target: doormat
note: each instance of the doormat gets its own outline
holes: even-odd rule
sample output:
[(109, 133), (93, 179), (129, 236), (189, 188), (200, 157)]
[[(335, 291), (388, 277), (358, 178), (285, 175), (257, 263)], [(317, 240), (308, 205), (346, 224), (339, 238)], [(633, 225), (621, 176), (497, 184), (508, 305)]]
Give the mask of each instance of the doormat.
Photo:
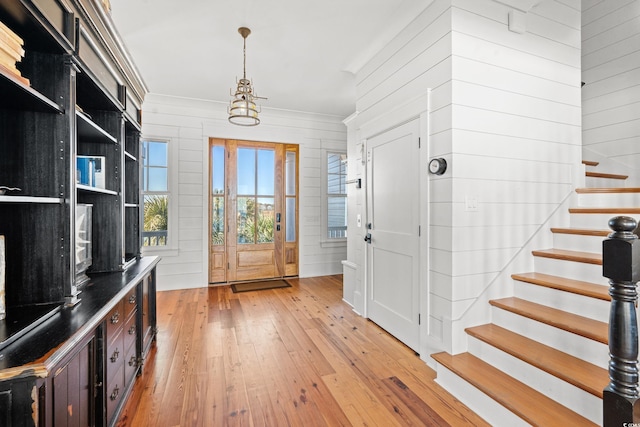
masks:
[(289, 283), (284, 280), (271, 280), (267, 281), (260, 281), (244, 283), (232, 284), (231, 288), (234, 293), (246, 292), (251, 291), (271, 289), (291, 287)]

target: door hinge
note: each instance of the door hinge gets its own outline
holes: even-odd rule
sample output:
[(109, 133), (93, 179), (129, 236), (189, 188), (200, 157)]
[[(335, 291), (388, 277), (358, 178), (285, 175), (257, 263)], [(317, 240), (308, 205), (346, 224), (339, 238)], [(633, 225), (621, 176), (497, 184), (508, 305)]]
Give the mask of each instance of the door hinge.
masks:
[(421, 139), (419, 136), (418, 141), (418, 147), (420, 150), (421, 146)]
[(229, 271), (230, 268), (230, 263), (228, 262), (227, 264), (229, 265), (227, 267)]
[(420, 238), (421, 235), (421, 227), (419, 224), (419, 226), (418, 229), (419, 227), (418, 234)]
[(418, 314), (418, 323), (420, 326), (421, 322), (421, 314)]

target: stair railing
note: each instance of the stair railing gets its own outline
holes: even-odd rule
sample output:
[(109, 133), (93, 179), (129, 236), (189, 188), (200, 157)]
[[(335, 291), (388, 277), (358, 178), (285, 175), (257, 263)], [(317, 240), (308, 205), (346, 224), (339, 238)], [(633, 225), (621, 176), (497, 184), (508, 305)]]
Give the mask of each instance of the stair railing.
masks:
[(635, 219), (625, 216), (613, 217), (609, 222), (609, 226), (613, 231), (603, 243), (603, 276), (609, 279), (611, 302), (609, 320), (609, 346), (610, 360), (608, 369), (610, 381), (603, 394), (603, 427), (621, 427), (627, 425), (640, 425), (640, 409), (638, 359), (638, 332), (636, 308), (638, 297), (636, 285), (640, 278), (640, 239), (633, 233), (638, 225)]

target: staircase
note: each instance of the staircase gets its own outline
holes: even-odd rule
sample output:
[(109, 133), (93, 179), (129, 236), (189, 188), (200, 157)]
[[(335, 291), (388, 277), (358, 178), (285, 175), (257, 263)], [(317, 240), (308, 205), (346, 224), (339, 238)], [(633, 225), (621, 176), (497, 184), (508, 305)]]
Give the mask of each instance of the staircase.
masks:
[(591, 187), (576, 189), (578, 206), (569, 210), (571, 228), (552, 228), (554, 248), (533, 251), (535, 271), (511, 275), (514, 281), (514, 296), (490, 301), (492, 323), (468, 328), (468, 352), (453, 356), (447, 353), (432, 354), (437, 364), (438, 382), (492, 424), (497, 426), (534, 425), (539, 426), (602, 425), (602, 393), (608, 382), (608, 321), (610, 302), (607, 280), (602, 275), (602, 241), (608, 236), (607, 223), (610, 218), (619, 215), (638, 216), (640, 212), (640, 188), (621, 187), (626, 176), (596, 172), (597, 162), (583, 162), (588, 168), (586, 182)]

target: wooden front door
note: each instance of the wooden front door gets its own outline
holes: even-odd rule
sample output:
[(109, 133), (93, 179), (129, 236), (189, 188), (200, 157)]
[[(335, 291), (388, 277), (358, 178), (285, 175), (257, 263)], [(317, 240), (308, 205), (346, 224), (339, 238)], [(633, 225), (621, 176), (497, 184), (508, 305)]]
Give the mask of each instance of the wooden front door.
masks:
[(291, 145), (233, 140), (212, 139), (210, 141), (211, 164), (210, 173), (210, 243), (209, 282), (214, 283), (266, 279), (298, 275), (297, 219), (298, 203), (297, 146)]

